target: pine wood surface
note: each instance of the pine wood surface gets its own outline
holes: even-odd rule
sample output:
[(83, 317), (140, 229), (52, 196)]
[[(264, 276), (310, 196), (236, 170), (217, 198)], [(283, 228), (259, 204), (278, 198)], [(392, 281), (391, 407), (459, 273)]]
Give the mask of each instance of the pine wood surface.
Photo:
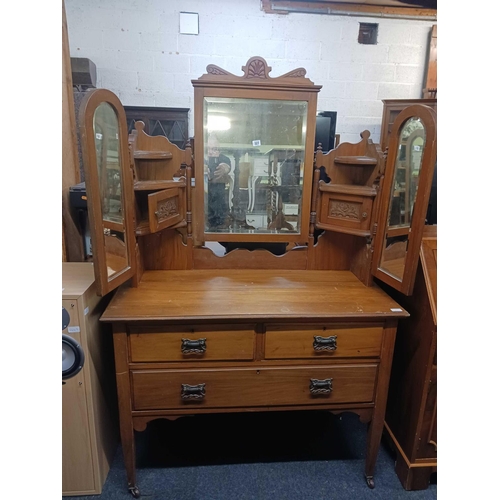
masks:
[[(218, 327), (209, 329), (205, 327), (193, 328), (186, 326), (182, 327), (178, 326), (170, 329), (166, 328), (159, 328), (148, 330), (143, 327), (136, 330), (131, 328), (129, 341), (131, 362), (174, 361), (252, 360), (254, 356), (254, 350), (255, 334), (253, 325), (244, 329), (240, 330), (226, 326), (217, 325)], [(191, 340), (205, 339), (206, 352), (184, 354), (181, 349), (182, 339)]]
[(287, 271), (265, 270), (188, 270), (184, 271), (146, 271), (137, 288), (120, 287), (101, 318), (104, 321), (152, 321), (219, 320), (238, 320), (249, 318), (253, 321), (264, 319), (268, 320), (284, 318), (308, 319), (337, 318), (405, 318), (407, 314), (400, 306), (377, 287), (366, 287), (349, 271)]
[[(132, 371), (132, 379), (134, 410), (169, 409), (190, 407), (194, 409), (201, 407), (233, 407), (312, 404), (353, 403), (373, 402), (377, 368), (376, 364), (357, 365), (338, 366), (258, 368), (199, 370)], [(205, 382), (206, 396), (200, 400), (181, 400), (181, 384), (197, 385)], [(312, 378), (321, 380), (332, 378), (332, 393), (312, 396), (309, 388)]]
[[(265, 336), (265, 359), (288, 359), (307, 358), (322, 359), (329, 358), (336, 359), (346, 357), (376, 357), (380, 355), (383, 331), (382, 326), (376, 327), (340, 328), (334, 325), (319, 327), (310, 326), (277, 325), (268, 327)], [(336, 336), (337, 349), (330, 351), (318, 351), (313, 348), (314, 336), (327, 337)]]

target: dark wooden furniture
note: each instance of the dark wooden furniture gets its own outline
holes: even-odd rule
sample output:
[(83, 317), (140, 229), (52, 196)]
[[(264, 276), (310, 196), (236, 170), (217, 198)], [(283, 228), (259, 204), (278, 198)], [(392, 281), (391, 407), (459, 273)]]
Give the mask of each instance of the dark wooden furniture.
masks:
[(426, 79), (425, 86), (423, 90), (423, 98), (437, 98), (437, 25), (433, 25), (430, 35), (430, 39), (428, 53), (428, 59)]
[(411, 105), (418, 104), (429, 106), (437, 112), (437, 98), (426, 98), (424, 99), (386, 99), (382, 101), (384, 104), (383, 109), (380, 142), (383, 151), (388, 145), (389, 135), (390, 135), (394, 121), (397, 116), (402, 110)]
[(189, 108), (154, 107), (134, 106), (124, 106), (127, 122), (127, 129), (130, 134), (135, 128), (135, 123), (141, 120), (144, 124), (144, 129), (147, 134), (151, 136), (165, 136), (174, 144), (181, 148), (185, 148), (189, 141), (188, 122)]
[(437, 234), (437, 226), (426, 226), (420, 249), (420, 256), (413, 294), (409, 298), (386, 287), (387, 292), (410, 313), (410, 318), (399, 322), (391, 378), (385, 422), (386, 434), (394, 446), (397, 455), (396, 472), (405, 490), (419, 490), (428, 488), (430, 475), (437, 470)]
[[(271, 69), (263, 59), (255, 56), (244, 66), (241, 78), (210, 64), (206, 74), (195, 81), (195, 118), (194, 167), (189, 149), (181, 152), (166, 138), (148, 136), (138, 123), (129, 143), (130, 156), (120, 155), (121, 191), (113, 200), (122, 204), (111, 225), (106, 210), (90, 210), (96, 234), (105, 248), (95, 256), (108, 260), (96, 270), (109, 272), (99, 280), (106, 292), (120, 284), (117, 275), (130, 277), (117, 291), (101, 319), (113, 326), (121, 432), (129, 489), (134, 496), (139, 496), (135, 471), (134, 431), (144, 430), (150, 420), (202, 413), (323, 409), (334, 412), (353, 411), (369, 424), (365, 473), (368, 487), (374, 487), (375, 462), (382, 431), (397, 320), (408, 316), (405, 310), (372, 282), (372, 272), (405, 294), (411, 286), (416, 244), (424, 220), (420, 208), (429, 192), (425, 181), (419, 185), (408, 250), (402, 277), (388, 275), (380, 260), (386, 258), (387, 206), (383, 201), (391, 196), (392, 182), (382, 183), (383, 173), (393, 175), (394, 169), (364, 132), (358, 145), (340, 145), (337, 152), (317, 154), (315, 168), (313, 147), (318, 86), (306, 78), (303, 67), (276, 78), (269, 77)], [(247, 176), (265, 163), (269, 151), (287, 149), (298, 161), (292, 210), (282, 211), (280, 225), (272, 218), (257, 229), (238, 224), (240, 218), (219, 232), (206, 225), (208, 180), (216, 176), (205, 154), (224, 150), (223, 180), (231, 173), (233, 190), (239, 190), (244, 162)], [(127, 129), (119, 104), (105, 91), (95, 89), (81, 113), (81, 126), (87, 129), (87, 156), (86, 171), (106, 164), (116, 173), (116, 144), (104, 147), (92, 129), (94, 112), (114, 108), (119, 131)], [(354, 208), (361, 193), (371, 201), (365, 204), (367, 228), (321, 218), (320, 200), (333, 194), (321, 182), (322, 167), (332, 175), (336, 188)], [(421, 117), (429, 132), (421, 167), (424, 181), (433, 165), (435, 129), (432, 109), (415, 105), (411, 116)], [(111, 190), (104, 181), (104, 187), (93, 189), (89, 204), (104, 205)], [(290, 183), (272, 166), (273, 189), (281, 196)], [(219, 143), (211, 142), (203, 126), (226, 125)], [(121, 269), (114, 267), (112, 243), (123, 249)], [(234, 245), (224, 256), (214, 253), (207, 244)], [(395, 122), (398, 139), (408, 120), (405, 114)], [(171, 216), (164, 226), (159, 218), (171, 210)], [(293, 213), (295, 226), (286, 220)], [(390, 145), (387, 158), (394, 160)]]

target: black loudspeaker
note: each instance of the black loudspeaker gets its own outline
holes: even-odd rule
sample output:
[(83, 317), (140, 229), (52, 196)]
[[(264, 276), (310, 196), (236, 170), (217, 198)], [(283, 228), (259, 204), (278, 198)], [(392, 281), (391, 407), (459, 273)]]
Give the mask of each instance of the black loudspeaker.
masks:
[[(69, 335), (62, 334), (62, 380), (66, 380), (74, 376), (80, 372), (83, 366), (85, 358), (83, 350), (77, 341)], [(67, 310), (63, 306), (62, 311), (62, 328), (63, 330), (67, 328), (70, 322), (70, 316)]]
[(85, 357), (83, 350), (79, 344), (70, 336), (62, 334), (62, 380), (68, 379), (79, 373), (83, 367)]

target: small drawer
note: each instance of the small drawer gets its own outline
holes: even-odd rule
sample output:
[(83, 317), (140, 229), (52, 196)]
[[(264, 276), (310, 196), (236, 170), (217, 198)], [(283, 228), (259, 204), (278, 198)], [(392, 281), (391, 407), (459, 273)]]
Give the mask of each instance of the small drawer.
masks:
[(251, 360), (254, 358), (255, 331), (253, 327), (248, 326), (241, 329), (230, 329), (226, 326), (219, 328), (215, 327), (209, 328), (196, 327), (148, 328), (131, 328), (129, 332), (129, 349), (131, 362), (158, 362), (181, 361)]
[(314, 326), (305, 326), (290, 327), (290, 325), (271, 325), (266, 328), (265, 341), (265, 359), (300, 359), (323, 358), (376, 357), (380, 356), (383, 331), (383, 326), (362, 327)]
[(351, 365), (293, 367), (256, 368), (200, 370), (184, 370), (132, 371), (133, 406), (135, 410), (151, 410), (189, 408), (210, 408), (313, 405), (345, 403), (373, 403), (377, 364)]

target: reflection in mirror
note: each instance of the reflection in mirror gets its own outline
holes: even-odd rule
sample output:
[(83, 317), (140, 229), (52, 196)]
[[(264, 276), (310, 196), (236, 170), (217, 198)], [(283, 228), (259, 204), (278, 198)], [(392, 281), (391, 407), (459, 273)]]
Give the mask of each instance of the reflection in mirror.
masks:
[(125, 269), (128, 265), (127, 251), (125, 241), (123, 198), (121, 190), (120, 150), (118, 120), (116, 113), (109, 103), (101, 103), (96, 109), (93, 122), (98, 176), (102, 211), (107, 272), (109, 277)]
[(399, 136), (398, 151), (392, 186), (392, 197), (388, 217), (388, 224), (380, 267), (402, 282), (403, 278), (408, 239), (418, 187), (422, 162), (422, 154), (425, 144), (425, 128), (419, 118), (413, 117), (406, 121), (402, 128)]
[(204, 101), (204, 177), (205, 233), (253, 233), (258, 234), (281, 233), (300, 233), (300, 224), (306, 132), (307, 101), (291, 101), (206, 97)]
[(387, 225), (385, 243), (380, 264), (381, 268), (399, 280), (403, 280), (404, 269), (412, 216), (415, 203), (422, 164), (422, 154), (425, 144), (425, 130), (424, 126), (419, 118), (412, 117), (408, 119), (401, 129), (398, 145), (398, 151), (392, 186), (392, 196)]
[(403, 279), (405, 261), (408, 242), (408, 234), (404, 235), (391, 237), (386, 236), (385, 245), (382, 255), (380, 267), (388, 273), (399, 280)]
[(397, 226), (410, 226), (412, 214), (418, 187), (422, 158), (422, 154), (425, 144), (425, 130), (423, 125), (419, 118), (411, 117), (403, 126), (399, 137), (398, 152), (392, 189), (392, 199), (389, 213), (388, 224), (390, 227)]

